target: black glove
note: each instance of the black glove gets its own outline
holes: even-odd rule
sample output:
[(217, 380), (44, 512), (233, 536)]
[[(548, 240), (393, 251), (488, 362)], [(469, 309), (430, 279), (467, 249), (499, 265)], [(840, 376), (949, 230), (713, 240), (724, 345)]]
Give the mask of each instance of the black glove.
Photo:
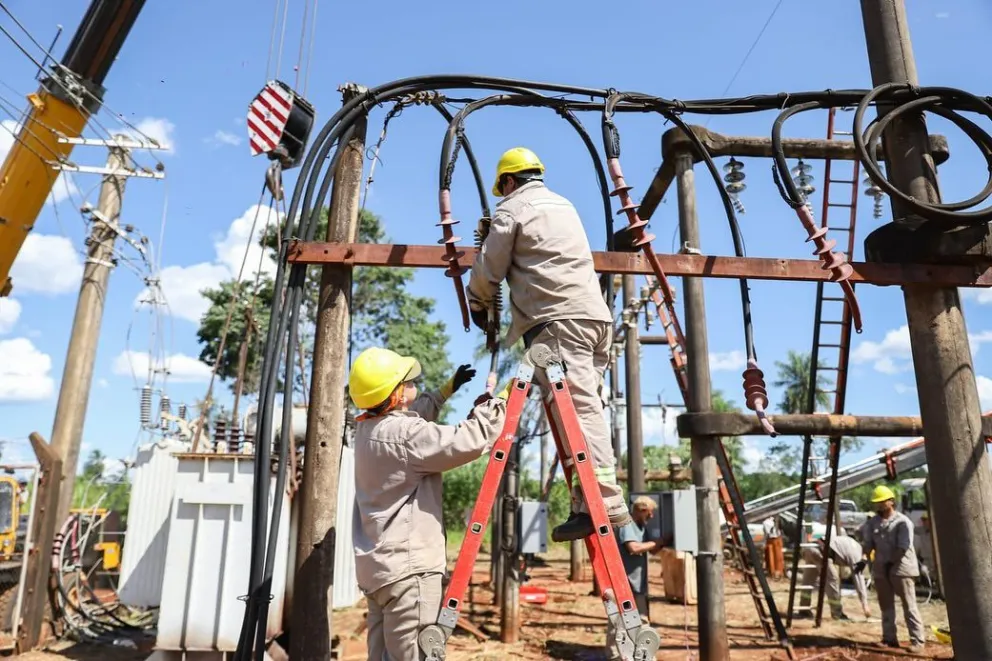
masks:
[(484, 309), (479, 310), (471, 309), (470, 307), (470, 316), (473, 323), (481, 330), (486, 331), (488, 324), (488, 311)]
[(476, 370), (469, 364), (462, 364), (457, 370), (452, 379), (453, 392), (458, 390), (463, 385), (469, 382), (476, 374)]
[(473, 403), (473, 408), (474, 408), (491, 400), (495, 398), (491, 393), (485, 392), (476, 398), (476, 399)]
[(867, 564), (866, 560), (862, 559), (853, 566), (853, 571), (855, 575), (862, 573), (865, 568)]

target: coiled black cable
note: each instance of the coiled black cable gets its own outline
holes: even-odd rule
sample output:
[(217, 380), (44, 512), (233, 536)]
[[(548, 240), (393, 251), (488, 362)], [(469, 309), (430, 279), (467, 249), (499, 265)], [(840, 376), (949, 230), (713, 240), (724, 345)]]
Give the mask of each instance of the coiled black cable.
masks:
[[(899, 201), (923, 218), (957, 224), (977, 224), (992, 221), (992, 206), (974, 211), (966, 211), (992, 196), (992, 137), (975, 123), (955, 112), (959, 110), (977, 113), (992, 120), (992, 105), (989, 101), (958, 89), (943, 87), (916, 87), (899, 83), (879, 85), (867, 93), (858, 102), (853, 121), (853, 136), (858, 157), (872, 181), (891, 197)], [(882, 171), (875, 157), (877, 143), (891, 122), (910, 113), (923, 112), (931, 112), (953, 123), (965, 133), (981, 151), (989, 171), (989, 178), (981, 192), (971, 198), (960, 202), (948, 203), (931, 202), (913, 197), (892, 184)], [(883, 104), (890, 107), (864, 130), (864, 115), (871, 103)], [(897, 92), (910, 96), (907, 100), (898, 101)]]

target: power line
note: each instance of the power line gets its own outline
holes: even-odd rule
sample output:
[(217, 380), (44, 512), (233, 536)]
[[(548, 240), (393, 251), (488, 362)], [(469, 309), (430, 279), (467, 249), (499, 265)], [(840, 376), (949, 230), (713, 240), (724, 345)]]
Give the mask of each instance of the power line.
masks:
[[(783, 0), (778, 1), (769, 15), (764, 24), (741, 61), (737, 69), (724, 89), (719, 96), (724, 97), (732, 86), (736, 80), (759, 43), (772, 20), (783, 3)], [(709, 123), (709, 116), (704, 126)]]

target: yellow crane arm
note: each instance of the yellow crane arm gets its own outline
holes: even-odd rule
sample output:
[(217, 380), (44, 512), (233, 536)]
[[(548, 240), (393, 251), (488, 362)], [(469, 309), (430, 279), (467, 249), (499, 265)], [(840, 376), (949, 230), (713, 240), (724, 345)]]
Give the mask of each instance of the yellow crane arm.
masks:
[(59, 64), (54, 65), (37, 92), (28, 97), (31, 107), (0, 170), (0, 297), (8, 295), (13, 287), (10, 271), (59, 174), (57, 166), (68, 159), (74, 145), (59, 138), (79, 138), (90, 116), (99, 110), (104, 91), (102, 83), (146, 0), (93, 0)]
[(60, 135), (75, 138), (81, 135), (89, 116), (85, 109), (69, 103), (42, 89), (39, 93), (30, 95), (31, 110), (17, 134), (16, 139), (0, 170), (0, 296), (8, 295), (12, 287), (10, 276), (11, 267), (43, 206), (59, 173), (57, 166), (68, 158), (74, 145), (59, 141)]

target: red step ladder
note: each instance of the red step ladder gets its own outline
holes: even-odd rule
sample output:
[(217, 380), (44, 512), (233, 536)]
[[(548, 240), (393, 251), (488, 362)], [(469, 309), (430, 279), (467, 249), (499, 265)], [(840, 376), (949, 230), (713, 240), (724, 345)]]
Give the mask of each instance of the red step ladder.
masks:
[[(457, 624), (463, 601), (481, 545), (487, 523), (517, 430), (519, 422), (536, 370), (543, 369), (549, 383), (550, 399), (545, 398), (545, 408), (565, 477), (571, 487), (572, 477), (576, 473), (596, 531), (585, 541), (597, 582), (603, 587), (602, 596), (607, 616), (617, 631), (617, 650), (624, 661), (646, 661), (654, 658), (661, 641), (657, 632), (642, 624), (594, 472), (591, 459), (565, 379), (564, 364), (544, 345), (534, 345), (526, 354), (511, 385), (506, 418), (502, 432), (490, 452), (490, 458), (451, 579), (445, 592), (436, 624), (425, 627), (419, 634), (418, 643), (429, 661), (439, 661), (445, 657), (445, 643)], [(571, 452), (571, 458), (565, 450), (565, 443)]]

